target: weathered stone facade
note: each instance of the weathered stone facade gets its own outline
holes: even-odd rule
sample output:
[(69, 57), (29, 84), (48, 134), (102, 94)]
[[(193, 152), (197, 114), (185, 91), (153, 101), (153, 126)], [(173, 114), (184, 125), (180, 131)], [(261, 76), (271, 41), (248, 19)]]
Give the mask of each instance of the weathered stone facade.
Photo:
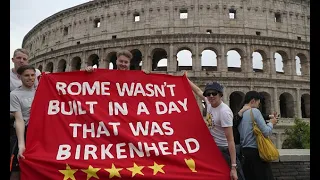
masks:
[[(117, 50), (124, 48), (130, 50), (134, 56), (131, 69), (142, 69), (151, 70), (155, 73), (177, 74), (182, 70), (188, 70), (188, 76), (202, 88), (207, 81), (215, 80), (225, 85), (224, 100), (234, 112), (238, 111), (245, 93), (251, 90), (257, 90), (265, 96), (261, 111), (266, 114), (276, 111), (281, 113), (281, 121), (275, 130), (274, 141), (280, 149), (283, 139), (284, 127), (291, 125), (295, 116), (309, 121), (310, 113), (310, 57), (309, 53), (310, 29), (310, 0), (173, 0), (94, 0), (59, 12), (47, 18), (34, 27), (24, 38), (23, 47), (30, 51), (30, 63), (43, 71), (60, 72), (77, 70), (86, 66), (95, 64), (102, 68), (115, 68), (115, 54)], [(241, 57), (241, 68), (228, 68), (227, 59), (227, 53), (230, 49), (237, 51)], [(192, 67), (178, 66), (177, 55), (180, 50), (189, 50), (192, 55)], [(203, 50), (212, 50), (216, 55), (216, 66), (202, 66), (201, 59)], [(263, 68), (258, 70), (253, 68), (252, 55), (256, 51), (262, 56)], [(277, 72), (275, 64), (275, 53), (282, 55), (283, 72)], [(296, 56), (300, 58), (301, 70), (301, 75), (296, 74)], [(158, 63), (163, 58), (167, 58), (167, 67), (158, 67)], [(200, 109), (204, 108), (201, 101), (197, 99)], [(182, 13), (188, 17), (181, 18)], [(229, 18), (232, 13), (234, 18)]]

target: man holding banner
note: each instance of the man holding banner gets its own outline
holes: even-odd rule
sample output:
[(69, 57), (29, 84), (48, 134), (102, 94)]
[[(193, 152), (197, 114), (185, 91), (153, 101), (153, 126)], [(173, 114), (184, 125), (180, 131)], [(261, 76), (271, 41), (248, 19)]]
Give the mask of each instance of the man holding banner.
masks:
[(197, 86), (193, 82), (188, 79), (194, 93), (206, 102), (207, 112), (206, 123), (209, 129), (211, 134), (220, 150), (223, 154), (228, 164), (231, 165), (231, 172), (230, 172), (232, 180), (237, 180), (238, 178), (242, 180), (244, 179), (244, 176), (241, 167), (240, 161), (237, 159), (232, 127), (233, 119), (233, 114), (229, 106), (225, 104), (222, 100), (223, 92), (223, 86), (216, 82), (207, 83), (204, 92)]
[(29, 120), (30, 114), (30, 110), (34, 97), (36, 91), (34, 85), (36, 78), (36, 70), (33, 66), (27, 65), (21, 65), (17, 70), (17, 74), (23, 85), (19, 87), (10, 92), (10, 113), (12, 113), (15, 119), (14, 125), (15, 131), (17, 138), (17, 143), (13, 148), (14, 156), (11, 160), (10, 165), (10, 170), (12, 170), (10, 180), (20, 180), (20, 175), (19, 170), (20, 172), (18, 161), (20, 157), (24, 158), (23, 154), (25, 150), (25, 135), (26, 130)]
[(230, 168), (212, 138), (203, 120), (197, 104), (186, 76), (174, 76), (163, 74), (146, 74), (140, 71), (111, 71), (103, 69), (96, 69), (94, 73), (87, 73), (82, 71), (46, 74), (43, 75), (32, 105), (27, 137), (26, 150), (23, 154), (25, 158), (20, 160), (21, 174), (21, 180), (39, 179), (68, 180), (120, 179), (125, 180), (144, 179), (167, 180), (230, 180)]
[[(117, 70), (130, 70), (130, 63), (133, 56), (131, 52), (127, 50), (121, 50), (117, 52), (116, 57), (117, 57), (116, 62), (116, 66)], [(86, 72), (93, 72), (94, 68), (91, 66), (87, 66), (85, 69)]]

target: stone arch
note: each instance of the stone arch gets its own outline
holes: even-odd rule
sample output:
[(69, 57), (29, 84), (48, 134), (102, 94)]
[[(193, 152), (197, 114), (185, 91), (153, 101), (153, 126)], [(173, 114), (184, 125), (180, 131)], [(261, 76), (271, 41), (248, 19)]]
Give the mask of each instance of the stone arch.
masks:
[(202, 70), (211, 71), (217, 71), (217, 60), (218, 54), (216, 49), (209, 47), (205, 48), (201, 51), (201, 66)]
[[(257, 49), (253, 51), (252, 56), (252, 67), (254, 72), (267, 72), (268, 74), (269, 70), (269, 66), (267, 58), (267, 55), (265, 51), (261, 49)], [(253, 53), (258, 53), (261, 57), (262, 58), (261, 61), (262, 61), (261, 64), (259, 64), (261, 63), (256, 61), (261, 60), (259, 59), (254, 56), (257, 56)], [(259, 63), (256, 67), (255, 64), (257, 63)], [(261, 68), (257, 68), (260, 66), (261, 65)]]
[(39, 69), (40, 72), (42, 72), (43, 66), (41, 65), (39, 65), (37, 69)]
[(284, 61), (288, 60), (288, 52), (287, 54), (286, 50), (282, 49), (274, 51), (278, 53), (284, 58)]
[(308, 94), (303, 94), (301, 97), (301, 112), (302, 118), (310, 118), (310, 95)]
[(267, 46), (259, 45), (252, 45), (251, 48), (252, 46), (251, 50), (252, 48), (252, 52), (258, 52), (264, 57), (267, 59), (269, 54), (269, 48)]
[[(152, 65), (152, 71), (167, 71), (167, 59), (168, 56), (166, 50), (165, 50), (161, 48), (156, 48), (151, 51)], [(160, 63), (162, 62), (166, 64), (166, 65), (162, 65), (158, 63), (160, 62)]]
[(66, 64), (67, 66), (66, 60), (62, 59), (58, 62), (58, 65), (57, 72), (65, 72), (66, 70)]
[(186, 45), (181, 45), (177, 47), (176, 50), (175, 54), (179, 54), (177, 53), (182, 50), (186, 50), (190, 51), (193, 56), (193, 53), (192, 48), (191, 48)]
[(246, 52), (243, 48), (243, 47), (238, 46), (234, 46), (229, 48), (228, 49), (226, 52), (233, 50), (237, 52), (238, 52), (242, 59), (244, 57)]
[[(227, 63), (228, 71), (235, 72), (241, 72), (242, 70), (243, 58), (245, 53), (244, 53), (245, 51), (238, 47), (234, 47), (229, 49), (226, 54), (227, 56)], [(239, 58), (238, 60), (236, 59)]]
[(76, 71), (81, 69), (81, 58), (77, 56), (73, 58), (72, 57), (71, 64), (71, 71)]
[(133, 57), (131, 60), (130, 65), (130, 69), (133, 70), (141, 70), (142, 54), (140, 50), (138, 49), (134, 49), (130, 51), (132, 53)]
[(279, 98), (280, 102), (280, 116), (283, 118), (293, 118), (295, 116), (294, 105), (294, 99), (292, 95), (289, 93), (285, 92), (281, 94)]
[(243, 92), (239, 91), (234, 91), (230, 94), (229, 99), (229, 101), (230, 107), (233, 113), (234, 114), (235, 114), (242, 108), (245, 94)]
[(116, 61), (117, 59), (117, 52), (113, 51), (111, 52), (109, 52), (106, 57), (106, 63), (107, 61), (106, 66), (106, 68), (109, 69), (117, 69)]
[(92, 54), (88, 57), (87, 62), (87, 66), (92, 66), (96, 65), (98, 69), (99, 65), (99, 59), (100, 59), (98, 55), (96, 54)]
[(152, 45), (148, 48), (147, 52), (147, 56), (148, 54), (151, 58), (153, 56), (154, 52), (160, 49), (164, 50), (168, 54), (170, 50), (169, 51), (169, 46), (165, 45), (158, 44), (160, 45)]
[[(194, 56), (192, 51), (189, 47), (185, 46), (183, 46), (179, 48), (178, 47), (176, 55), (177, 59), (177, 71), (186, 70), (192, 70), (193, 59), (193, 55)], [(183, 58), (183, 60), (180, 60), (180, 58)], [(190, 57), (191, 59), (191, 60), (189, 59)], [(192, 63), (191, 64), (191, 65), (188, 64)]]
[[(274, 54), (275, 66), (276, 72), (282, 74), (288, 74), (289, 71), (290, 73), (290, 69), (288, 59), (288, 53), (284, 50), (276, 50)], [(277, 54), (281, 56), (281, 58), (276, 55)]]
[(271, 100), (271, 96), (268, 92), (262, 91), (263, 92), (259, 92), (263, 97), (264, 98), (260, 101), (260, 105), (259, 108), (262, 114), (269, 115), (272, 113), (271, 110), (271, 105), (272, 101)]
[(295, 56), (299, 57), (300, 61), (301, 69), (300, 68), (301, 74), (302, 75), (308, 75), (309, 73), (308, 74), (309, 68), (309, 63), (306, 55), (302, 53), (299, 53)]
[(206, 43), (203, 47), (202, 45), (202, 48), (199, 48), (199, 52), (203, 52), (205, 50), (210, 50), (214, 52), (217, 56), (220, 55), (221, 50), (220, 49), (219, 47), (213, 47), (207, 46)]
[(45, 71), (48, 72), (53, 72), (53, 62), (49, 62), (46, 64)]

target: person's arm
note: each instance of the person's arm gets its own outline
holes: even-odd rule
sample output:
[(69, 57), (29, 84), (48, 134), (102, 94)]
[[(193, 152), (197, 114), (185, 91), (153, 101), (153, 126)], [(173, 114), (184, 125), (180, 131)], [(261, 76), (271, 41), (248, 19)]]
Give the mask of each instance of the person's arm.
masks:
[(14, 93), (15, 92), (11, 92), (10, 95), (10, 112), (14, 114), (13, 115), (15, 119), (15, 126), (16, 134), (18, 139), (18, 143), (19, 151), (18, 156), (24, 157), (22, 154), (24, 152), (25, 148), (24, 132), (25, 130), (25, 123), (22, 116), (21, 111), (21, 105), (19, 99)]
[(187, 79), (194, 93), (198, 96), (203, 100), (205, 101), (205, 97), (203, 95), (203, 91), (196, 85), (191, 81), (190, 81), (188, 77)]
[(15, 118), (15, 125), (16, 133), (18, 140), (18, 145), (19, 151), (18, 156), (22, 156), (20, 157), (24, 158), (23, 153), (25, 150), (25, 141), (24, 137), (25, 131), (25, 123), (22, 117), (22, 115), (20, 111), (18, 111), (13, 113)]
[(243, 109), (238, 110), (240, 111), (234, 115), (233, 120), (234, 123), (233, 126), (238, 127), (239, 124), (241, 119), (242, 119), (242, 116), (245, 111), (251, 108), (250, 106), (245, 105), (241, 108)]
[(88, 66), (83, 69), (80, 69), (80, 71), (93, 72), (94, 70), (93, 66)]
[(267, 137), (271, 135), (272, 135), (273, 124), (274, 126), (276, 123), (275, 121), (271, 120), (270, 121), (270, 122), (266, 124), (264, 119), (261, 113), (258, 109), (254, 108), (252, 110), (253, 115), (258, 127), (261, 131), (264, 136)]
[(232, 112), (228, 112), (226, 111), (221, 114), (221, 125), (224, 129), (224, 133), (225, 133), (228, 145), (228, 148), (230, 156), (231, 162), (231, 175), (233, 176), (237, 175), (236, 168), (236, 167), (232, 166), (236, 164), (236, 152), (234, 140), (232, 125), (233, 120), (233, 116)]
[(248, 105), (245, 105), (241, 108), (243, 109), (240, 109), (238, 113), (236, 114), (242, 118), (243, 113), (247, 110), (252, 108)]

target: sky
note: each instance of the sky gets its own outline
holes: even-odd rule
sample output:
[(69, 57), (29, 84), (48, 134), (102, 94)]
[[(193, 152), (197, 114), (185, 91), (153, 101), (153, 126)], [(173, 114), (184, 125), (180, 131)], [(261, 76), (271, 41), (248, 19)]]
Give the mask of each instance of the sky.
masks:
[(46, 18), (62, 10), (84, 3), (89, 1), (87, 0), (10, 0), (10, 63), (10, 68), (14, 67), (12, 61), (11, 63), (11, 58), (15, 49), (21, 48), (23, 39), (26, 34), (36, 25)]
[[(15, 49), (21, 48), (23, 39), (26, 34), (37, 24), (46, 18), (60, 11), (89, 1), (90, 0), (10, 0), (10, 66), (12, 69), (13, 65), (11, 58)], [(216, 55), (211, 51), (206, 51), (202, 53), (202, 65), (208, 66), (212, 65), (216, 65), (216, 61), (214, 60)], [(240, 67), (240, 56), (237, 52), (233, 51), (229, 51), (227, 60), (229, 67)], [(191, 65), (192, 62), (191, 57), (191, 53), (187, 51), (182, 52), (177, 54), (177, 58), (179, 62), (179, 65), (184, 66)], [(262, 69), (262, 59), (260, 53), (253, 53), (253, 68)], [(280, 55), (276, 53), (275, 57), (276, 59), (276, 71), (283, 72), (282, 67), (283, 69), (282, 59)], [(297, 64), (297, 73), (300, 74), (300, 63), (298, 59)], [(166, 65), (166, 61), (162, 61), (158, 64)]]

